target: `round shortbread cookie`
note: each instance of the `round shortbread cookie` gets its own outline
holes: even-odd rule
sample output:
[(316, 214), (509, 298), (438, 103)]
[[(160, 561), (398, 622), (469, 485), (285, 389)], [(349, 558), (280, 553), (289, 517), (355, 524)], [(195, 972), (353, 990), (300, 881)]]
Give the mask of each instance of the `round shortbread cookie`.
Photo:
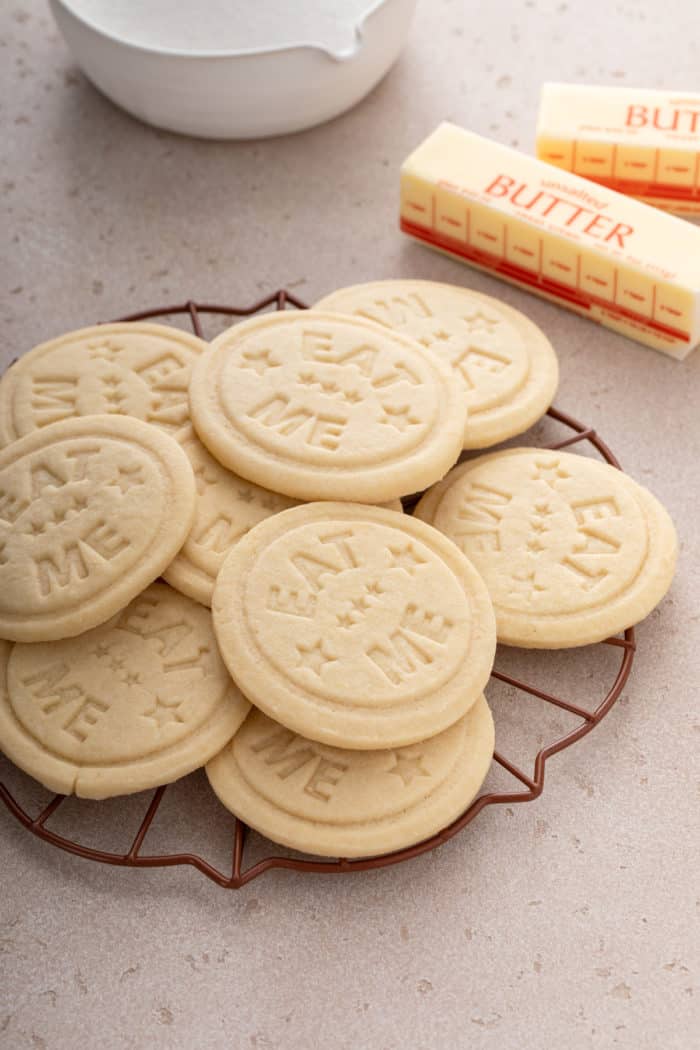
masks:
[(413, 845), (440, 831), (464, 812), (479, 790), (490, 765), (494, 748), (494, 724), (487, 702), (482, 694), (464, 717), (440, 733), (416, 745), (398, 749), (362, 751), (334, 748), (294, 734), (254, 709), (230, 744), (205, 767), (212, 787), (224, 805), (247, 824), (274, 841), (296, 850), (327, 856), (356, 857), (377, 855)]
[(303, 735), (338, 747), (377, 749), (411, 744), (440, 732), (466, 712), (488, 681), (495, 650), (495, 627), (491, 605), (482, 579), (454, 545), (424, 523), (376, 507), (336, 503), (318, 503), (290, 509), (255, 526), (228, 555), (216, 581), (213, 604), (214, 624), (224, 660), (246, 696), (272, 718)]
[(533, 648), (555, 648), (585, 645), (603, 640), (642, 620), (664, 596), (673, 578), (677, 551), (676, 533), (668, 513), (648, 491), (611, 465), (570, 453), (527, 448), (502, 450), (461, 464), (421, 500), (415, 513), (451, 538), (475, 565), (485, 581), (494, 605), (500, 643)]
[(102, 623), (123, 608), (168, 566), (190, 532), (195, 506), (195, 482), (187, 456), (172, 438), (142, 421), (106, 416), (67, 419), (26, 436), (0, 451), (0, 636), (16, 641), (35, 642), (70, 637)]
[[(198, 492), (194, 524), (184, 545), (162, 576), (173, 587), (203, 604), (210, 607), (216, 578), (227, 554), (234, 544), (256, 524), (268, 517), (285, 509), (298, 505), (299, 501), (262, 488), (234, 474), (223, 467), (209, 454), (190, 426), (179, 438), (193, 468)], [(400, 499), (386, 505), (390, 509), (402, 512)]]
[(0, 688), (0, 745), (9, 758), (51, 790), (96, 799), (136, 792), (172, 781), (204, 765), (228, 743), (251, 708), (231, 680), (219, 653), (208, 610), (163, 584), (153, 584), (112, 621), (75, 639), (32, 645), (15, 645), (8, 662), (6, 688)]
[(338, 289), (315, 304), (316, 309), (363, 317), (410, 336), (425, 348), (438, 354), (452, 370), (454, 378), (468, 405), (468, 416), (464, 439), (464, 448), (484, 448), (523, 432), (545, 413), (552, 401), (558, 385), (558, 362), (553, 347), (543, 332), (521, 312), (493, 298), (461, 287), (429, 281), (408, 279), (380, 281)]
[(68, 333), (40, 345), (25, 354), (10, 367), (0, 382), (0, 443), (5, 444), (45, 426), (71, 417), (98, 414), (131, 416), (156, 425), (173, 433), (189, 421), (188, 389), (191, 364), (208, 346), (203, 340), (176, 328), (146, 322), (124, 322), (89, 327)]
[(365, 320), (314, 311), (260, 316), (236, 325), (221, 334), (193, 368), (190, 390), (190, 413), (199, 436), (220, 463), (260, 485), (302, 500), (329, 499), (383, 502), (422, 488), (440, 478), (460, 455), (467, 410), (447, 366), (407, 337)]

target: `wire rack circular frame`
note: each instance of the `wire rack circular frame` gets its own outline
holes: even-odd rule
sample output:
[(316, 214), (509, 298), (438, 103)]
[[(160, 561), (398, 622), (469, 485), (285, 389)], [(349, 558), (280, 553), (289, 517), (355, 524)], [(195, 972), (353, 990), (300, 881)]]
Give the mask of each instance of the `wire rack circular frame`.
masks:
[[(201, 856), (190, 852), (150, 855), (142, 852), (144, 841), (163, 799), (167, 786), (161, 786), (154, 793), (128, 850), (124, 853), (108, 852), (92, 848), (52, 832), (46, 825), (67, 796), (57, 795), (34, 818), (27, 813), (4, 784), (0, 784), (0, 797), (11, 814), (33, 835), (56, 847), (86, 859), (118, 866), (144, 868), (190, 865), (225, 889), (237, 889), (271, 869), (289, 869), (299, 872), (335, 874), (358, 872), (390, 866), (416, 857), (441, 845), (458, 833), (488, 806), (527, 802), (536, 799), (543, 791), (546, 762), (551, 756), (568, 748), (590, 732), (606, 715), (619, 697), (630, 673), (635, 651), (634, 628), (628, 628), (622, 637), (611, 637), (598, 644), (617, 647), (620, 651), (621, 660), (614, 678), (603, 698), (591, 711), (494, 669), (492, 677), (549, 705), (562, 709), (581, 720), (572, 731), (540, 748), (535, 757), (531, 776), (497, 750), (493, 760), (524, 786), (522, 790), (485, 793), (477, 797), (461, 816), (444, 829), (419, 844), (388, 854), (365, 859), (321, 860), (301, 857), (267, 856), (245, 869), (244, 862), (247, 826), (233, 816), (231, 871), (225, 872), (217, 869)], [(118, 319), (125, 322), (187, 314), (195, 334), (203, 336), (200, 314), (214, 314), (233, 317), (247, 316), (269, 309), (306, 309), (307, 305), (286, 290), (280, 290), (244, 308), (193, 302), (145, 310)], [(587, 442), (610, 464), (621, 470), (618, 460), (594, 430), (552, 407), (546, 414), (574, 432), (564, 440), (543, 447), (553, 451)], [(408, 510), (417, 502), (418, 496), (404, 502)]]

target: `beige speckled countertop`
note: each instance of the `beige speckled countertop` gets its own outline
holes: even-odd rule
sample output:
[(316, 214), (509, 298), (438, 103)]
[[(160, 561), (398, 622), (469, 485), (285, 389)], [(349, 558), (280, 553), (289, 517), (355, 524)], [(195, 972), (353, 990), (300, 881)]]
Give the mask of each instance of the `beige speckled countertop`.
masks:
[[(561, 357), (562, 382), (556, 403), (600, 430), (630, 472), (666, 502), (679, 528), (682, 558), (671, 595), (638, 631), (639, 653), (622, 699), (592, 736), (550, 762), (544, 794), (535, 804), (487, 809), (464, 833), (434, 853), (394, 869), (341, 879), (273, 871), (237, 893), (223, 891), (192, 870), (130, 871), (93, 865), (52, 849), (0, 813), (3, 886), (0, 904), (0, 1046), (9, 1048), (331, 1048), (335, 1050), (610, 1048), (692, 1050), (700, 1024), (698, 978), (698, 650), (700, 435), (700, 351), (682, 365), (407, 241), (395, 229), (400, 161), (443, 117), (531, 151), (540, 82), (549, 78), (696, 89), (699, 16), (695, 0), (567, 3), (544, 0), (490, 4), (423, 0), (406, 53), (389, 76), (354, 112), (324, 127), (287, 139), (239, 144), (196, 142), (141, 126), (100, 97), (76, 70), (42, 3), (6, 0), (0, 11), (2, 162), (2, 362), (55, 333), (158, 302), (197, 297), (246, 303), (284, 284), (309, 301), (342, 284), (403, 274), (459, 282), (501, 297), (525, 311), (549, 333)], [(226, 865), (226, 821), (199, 776), (172, 790), (151, 848), (210, 847), (215, 860)], [(501, 667), (517, 666), (583, 703), (598, 695), (616, 655), (594, 649), (533, 659), (500, 654)], [(490, 693), (501, 732), (514, 732), (516, 752), (569, 724), (550, 712), (543, 729), (531, 704), (510, 691)], [(106, 840), (135, 808), (90, 804), (87, 832), (93, 845)], [(3, 761), (2, 772), (27, 795), (27, 788)], [(56, 827), (71, 829), (69, 805)]]

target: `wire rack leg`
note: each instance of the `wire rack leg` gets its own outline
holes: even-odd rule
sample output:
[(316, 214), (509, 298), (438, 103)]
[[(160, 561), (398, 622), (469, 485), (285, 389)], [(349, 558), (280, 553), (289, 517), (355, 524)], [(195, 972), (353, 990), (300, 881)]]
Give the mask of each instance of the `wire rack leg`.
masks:
[(168, 785), (164, 785), (157, 789), (140, 825), (130, 848), (126, 856), (130, 859), (135, 859), (138, 855), (141, 847), (161, 803)]

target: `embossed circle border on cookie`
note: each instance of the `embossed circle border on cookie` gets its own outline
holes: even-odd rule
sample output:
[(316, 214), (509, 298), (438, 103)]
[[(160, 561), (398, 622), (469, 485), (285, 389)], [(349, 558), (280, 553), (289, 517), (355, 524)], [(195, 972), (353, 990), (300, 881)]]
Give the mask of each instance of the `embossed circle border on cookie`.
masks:
[[(613, 637), (597, 644), (619, 648), (621, 661), (612, 683), (604, 697), (593, 710), (587, 710), (494, 669), (492, 677), (555, 707), (565, 710), (581, 719), (581, 723), (562, 737), (540, 748), (535, 757), (531, 776), (496, 750), (493, 760), (523, 786), (521, 790), (485, 793), (477, 796), (464, 813), (447, 827), (423, 842), (399, 851), (366, 859), (321, 860), (270, 855), (245, 868), (243, 864), (247, 827), (233, 816), (232, 859), (230, 872), (219, 870), (203, 857), (192, 852), (146, 855), (141, 852), (147, 834), (162, 802), (167, 786), (156, 789), (127, 851), (120, 853), (95, 849), (51, 831), (46, 825), (67, 796), (56, 795), (34, 818), (23, 808), (4, 784), (0, 783), (0, 798), (13, 817), (32, 834), (57, 848), (82, 858), (117, 866), (146, 868), (188, 865), (225, 889), (238, 889), (270, 870), (280, 869), (319, 874), (344, 874), (386, 867), (411, 859), (436, 848), (455, 836), (485, 808), (499, 804), (511, 805), (535, 800), (543, 791), (547, 759), (578, 742), (602, 721), (618, 699), (630, 675), (636, 648), (634, 628), (628, 628), (621, 637)], [(268, 309), (307, 308), (306, 304), (285, 290), (278, 290), (249, 307), (235, 307), (188, 301), (183, 304), (155, 308), (121, 317), (120, 321), (143, 320), (180, 314), (188, 314), (194, 334), (204, 338), (200, 314), (205, 313), (241, 318)], [(553, 452), (586, 441), (612, 466), (621, 469), (617, 458), (595, 431), (551, 406), (546, 415), (574, 432), (570, 436), (545, 448)], [(417, 501), (418, 496), (405, 501), (406, 509), (411, 509)]]

